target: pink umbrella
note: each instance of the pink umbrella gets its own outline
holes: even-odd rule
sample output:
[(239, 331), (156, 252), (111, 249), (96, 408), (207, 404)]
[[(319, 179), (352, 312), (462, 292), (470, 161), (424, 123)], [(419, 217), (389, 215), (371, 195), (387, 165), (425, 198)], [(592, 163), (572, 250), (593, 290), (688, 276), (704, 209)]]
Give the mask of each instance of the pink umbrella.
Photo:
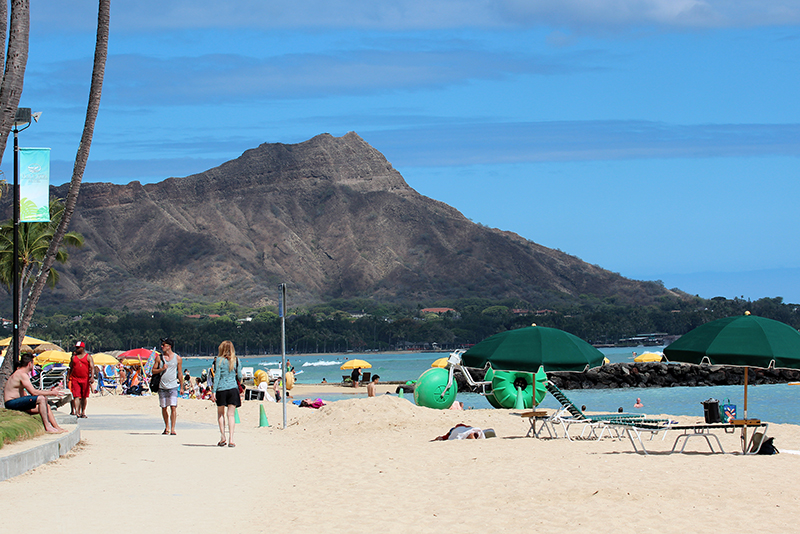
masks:
[(128, 359), (136, 359), (140, 358), (146, 361), (151, 355), (152, 349), (140, 348), (129, 350), (118, 355), (117, 357), (119, 360)]

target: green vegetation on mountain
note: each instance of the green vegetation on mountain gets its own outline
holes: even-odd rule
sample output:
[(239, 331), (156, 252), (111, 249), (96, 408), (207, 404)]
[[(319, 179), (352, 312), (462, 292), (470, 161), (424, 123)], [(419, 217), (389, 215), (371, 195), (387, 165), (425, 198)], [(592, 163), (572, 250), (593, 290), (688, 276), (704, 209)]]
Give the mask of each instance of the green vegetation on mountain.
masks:
[[(648, 306), (625, 306), (606, 300), (585, 297), (582, 304), (543, 310), (528, 309), (525, 303), (515, 300), (494, 301), (474, 298), (410, 305), (384, 304), (368, 299), (341, 299), (318, 305), (290, 307), (286, 320), (287, 351), (291, 353), (314, 353), (375, 350), (431, 349), (435, 347), (447, 350), (476, 343), (495, 333), (532, 324), (560, 328), (596, 344), (610, 344), (639, 334), (657, 332), (678, 336), (708, 321), (749, 311), (755, 314), (785, 322), (796, 328), (800, 326), (800, 313), (797, 306), (784, 304), (780, 298), (767, 298), (752, 302), (741, 300), (663, 298), (660, 303)], [(176, 340), (178, 352), (185, 355), (213, 355), (222, 339), (231, 339), (241, 354), (280, 353), (280, 320), (274, 307), (249, 308), (228, 302), (214, 304), (184, 303), (172, 305), (163, 302), (155, 311), (137, 311), (102, 308), (92, 312), (66, 311), (42, 311), (28, 334), (69, 345), (76, 340), (85, 340), (93, 352), (156, 345), (160, 337), (171, 336)], [(433, 307), (454, 310), (441, 312), (424, 312)]]

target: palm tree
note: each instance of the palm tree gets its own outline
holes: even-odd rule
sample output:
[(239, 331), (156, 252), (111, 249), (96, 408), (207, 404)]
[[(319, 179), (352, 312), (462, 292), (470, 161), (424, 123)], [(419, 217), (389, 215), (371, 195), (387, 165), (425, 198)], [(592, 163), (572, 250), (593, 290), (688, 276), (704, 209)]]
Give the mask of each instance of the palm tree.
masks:
[[(30, 9), (29, 0), (11, 0), (10, 18), (8, 10), (8, 2), (4, 1), (0, 2), (0, 66), (3, 70), (2, 82), (0, 86), (0, 163), (11, 130), (13, 125), (23, 88), (24, 77), (27, 64), (29, 45), (30, 19)], [(3, 44), (7, 42), (8, 55), (4, 54)]]
[[(58, 199), (51, 199), (50, 204), (50, 222), (32, 223), (21, 223), (19, 232), (18, 245), (19, 279), (20, 289), (29, 286), (42, 270), (42, 264), (64, 212), (64, 204)], [(0, 282), (13, 294), (13, 221), (8, 220), (0, 225)], [(56, 261), (64, 265), (69, 257), (66, 246), (81, 247), (84, 242), (83, 236), (76, 232), (67, 232), (56, 254)], [(47, 281), (52, 288), (57, 284), (59, 275), (52, 267), (47, 274)], [(20, 290), (20, 309), (22, 309), (22, 291)]]
[[(99, 108), (107, 56), (110, 20), (110, 0), (99, 0), (97, 29), (94, 62), (83, 134), (78, 148), (63, 215), (56, 229), (25, 304), (18, 330), (19, 340), (23, 339), (31, 320), (40, 296), (49, 277), (49, 272), (55, 261), (64, 239), (75, 207), (83, 175), (89, 155), (96, 120)], [(6, 58), (2, 54), (2, 45), (8, 38), (8, 62), (5, 66), (3, 80), (0, 86), (0, 147), (5, 147), (15, 116), (21, 93), (28, 53), (30, 8), (28, 0), (11, 0), (11, 13), (8, 19), (7, 3), (3, 0), (0, 4), (0, 63), (5, 63)], [(0, 368), (0, 389), (12, 371), (11, 355), (17, 351), (8, 350)], [(10, 20), (8, 29), (3, 23)]]

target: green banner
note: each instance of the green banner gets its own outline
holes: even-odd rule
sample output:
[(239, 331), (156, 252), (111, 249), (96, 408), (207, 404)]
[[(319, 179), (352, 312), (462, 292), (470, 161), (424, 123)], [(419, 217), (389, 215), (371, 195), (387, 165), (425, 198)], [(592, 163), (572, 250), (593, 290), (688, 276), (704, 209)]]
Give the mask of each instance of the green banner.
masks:
[(50, 150), (50, 148), (19, 148), (20, 172), (20, 222), (50, 222), (49, 203)]

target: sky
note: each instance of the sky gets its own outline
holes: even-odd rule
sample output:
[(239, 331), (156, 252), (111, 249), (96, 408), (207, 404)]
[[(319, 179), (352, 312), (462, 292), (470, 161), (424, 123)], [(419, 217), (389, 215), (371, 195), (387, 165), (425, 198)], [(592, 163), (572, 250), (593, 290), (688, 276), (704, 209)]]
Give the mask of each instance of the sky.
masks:
[[(702, 297), (781, 298), (800, 304), (800, 98), (800, 0), (271, 0), (141, 0), (112, 3), (110, 45), (101, 105), (85, 182), (146, 183), (203, 172), (265, 142), (298, 143), (325, 132), (339, 137), (353, 130), (386, 157), (414, 190), (455, 207), (474, 222), (512, 232), (633, 279), (658, 281)], [(20, 146), (52, 148), (52, 185), (68, 182), (85, 117), (96, 27), (96, 1), (34, 0), (32, 4), (30, 53), (21, 105), (43, 113), (39, 122), (20, 134)], [(11, 177), (10, 140), (1, 167)]]

